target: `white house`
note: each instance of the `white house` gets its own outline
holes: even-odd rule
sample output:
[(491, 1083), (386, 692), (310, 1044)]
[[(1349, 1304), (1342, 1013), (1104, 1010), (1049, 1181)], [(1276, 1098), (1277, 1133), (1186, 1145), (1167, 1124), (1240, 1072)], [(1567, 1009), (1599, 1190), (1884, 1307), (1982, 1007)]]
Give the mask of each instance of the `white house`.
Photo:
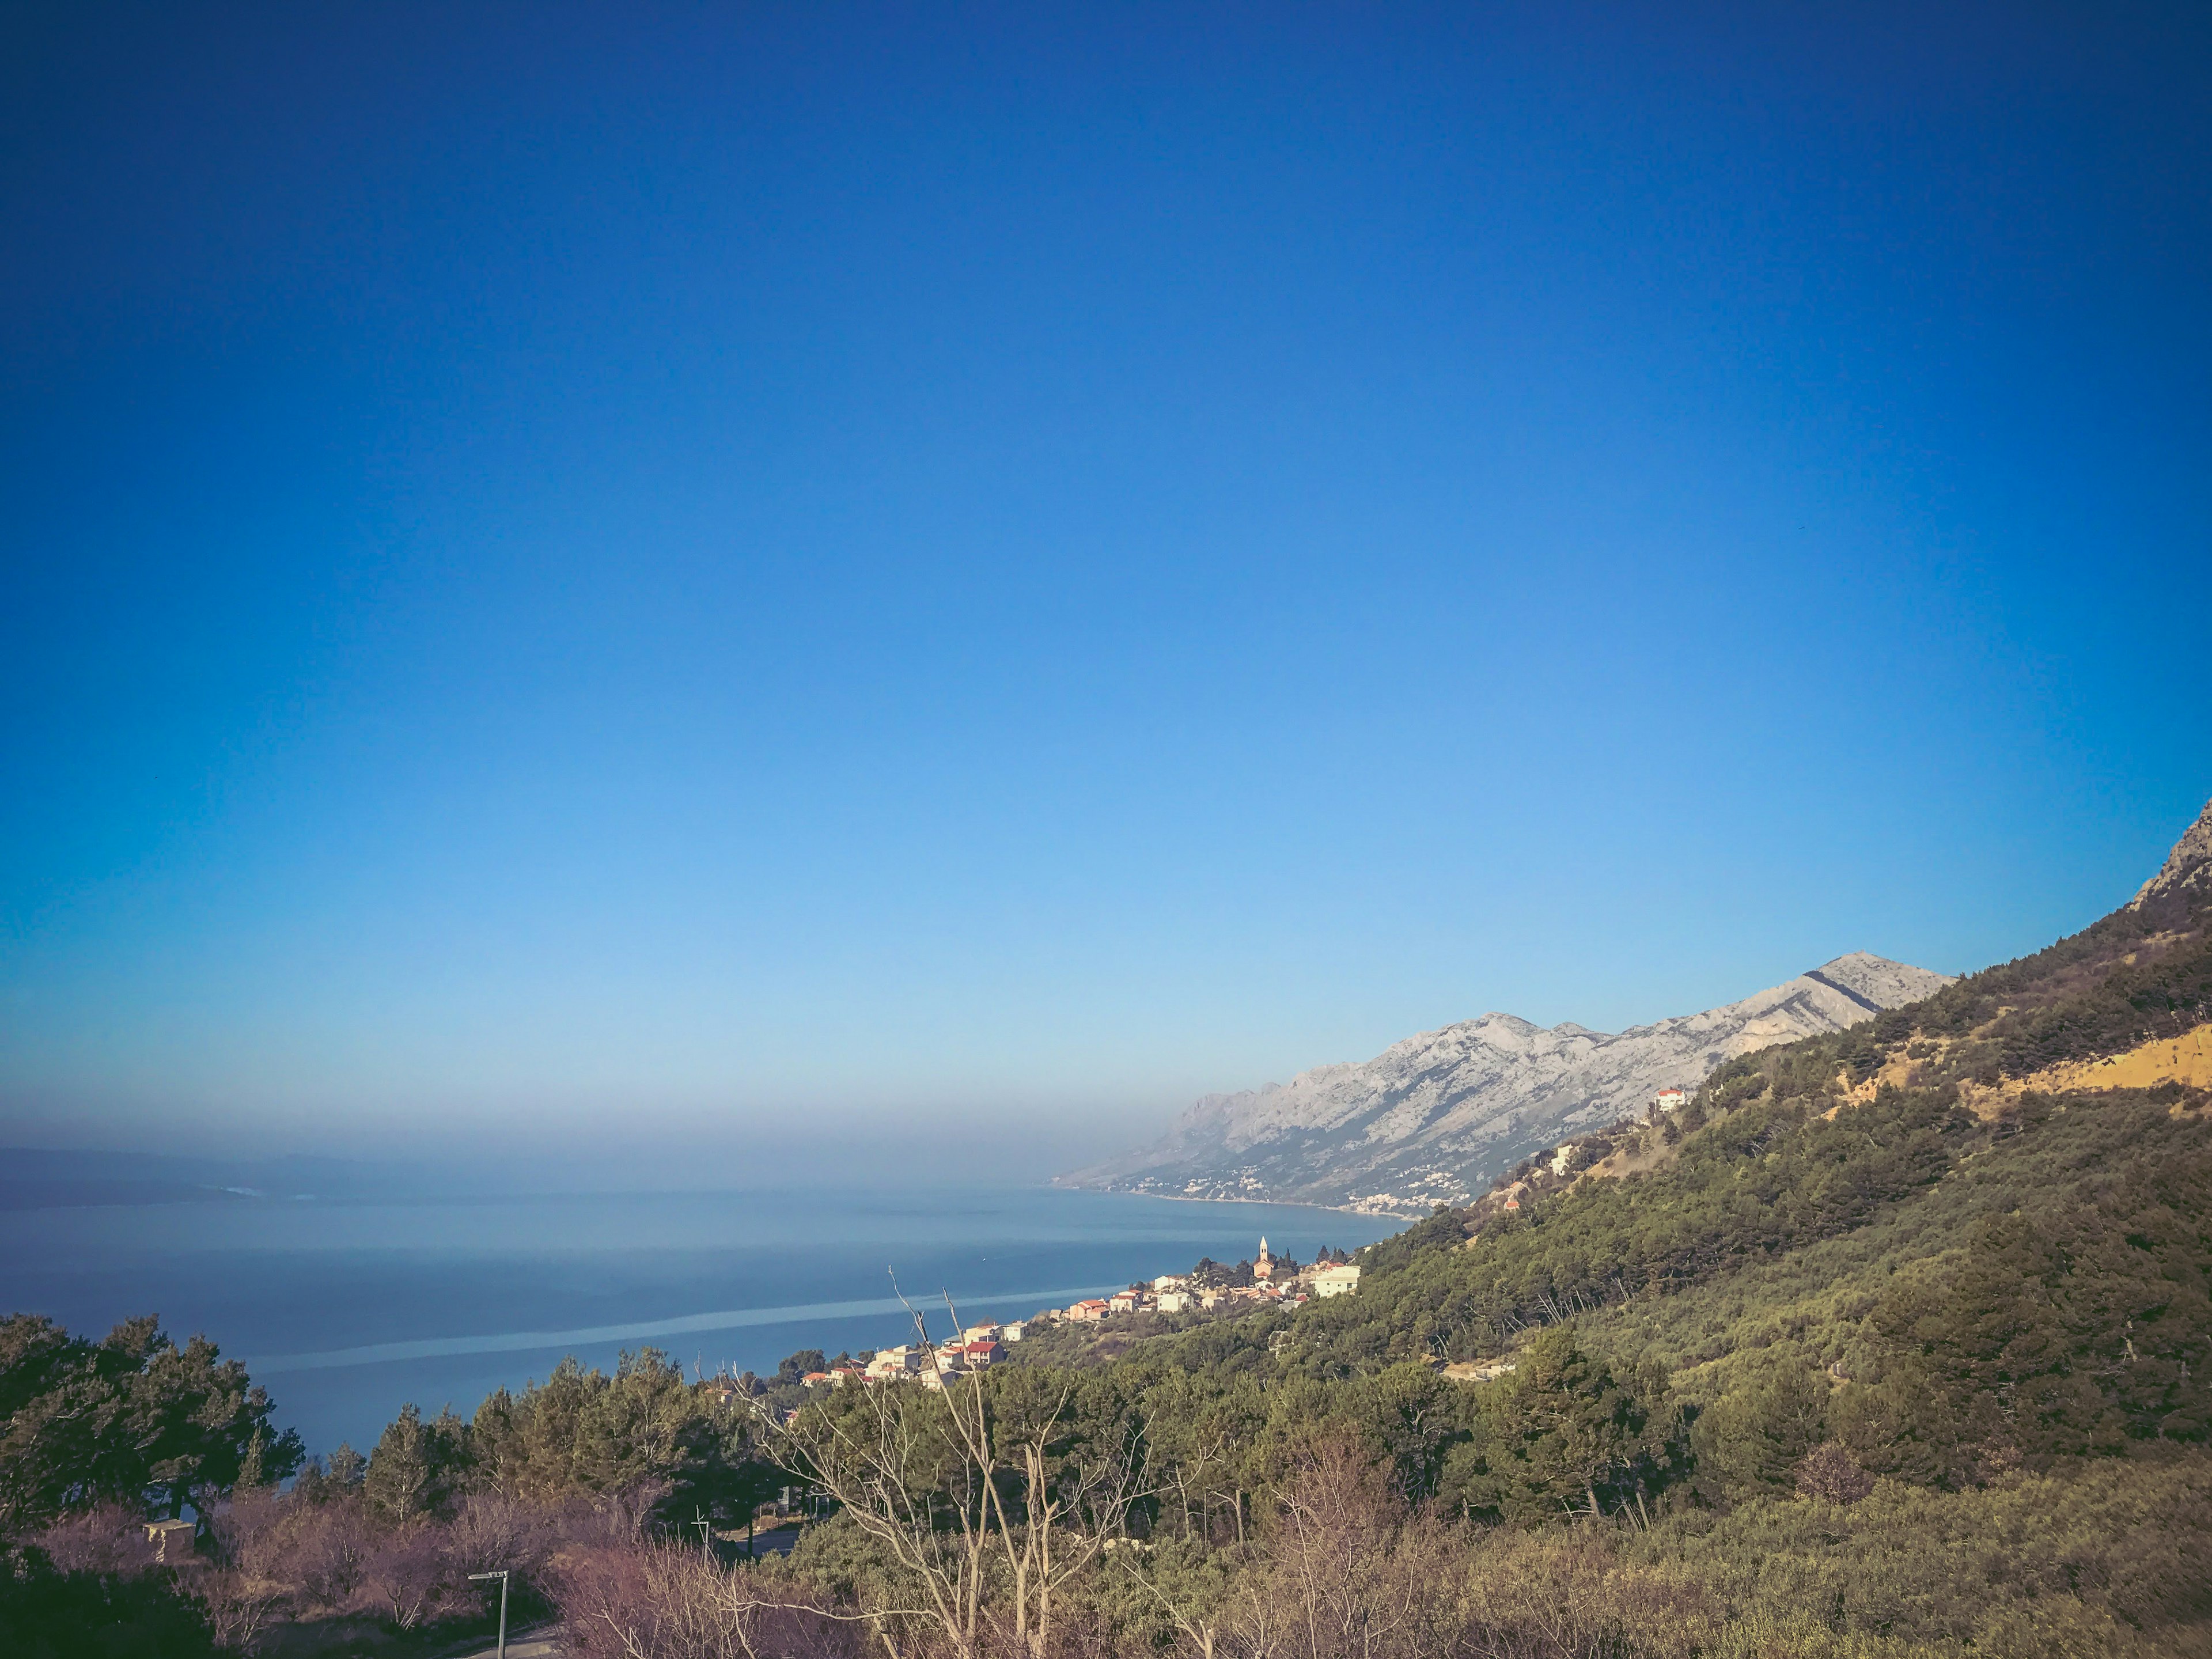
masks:
[(1689, 1091), (1680, 1088), (1668, 1088), (1658, 1091), (1652, 1103), (1660, 1110), (1670, 1112), (1677, 1110), (1687, 1103), (1690, 1097)]
[(1187, 1290), (1170, 1288), (1160, 1291), (1157, 1297), (1157, 1309), (1163, 1313), (1177, 1313), (1187, 1310), (1192, 1304), (1192, 1295)]
[(902, 1346), (878, 1352), (867, 1365), (865, 1375), (872, 1380), (881, 1380), (919, 1373), (923, 1368), (923, 1358), (920, 1351)]
[(1316, 1297), (1324, 1298), (1356, 1293), (1362, 1269), (1359, 1266), (1349, 1264), (1333, 1264), (1315, 1269), (1310, 1277)]

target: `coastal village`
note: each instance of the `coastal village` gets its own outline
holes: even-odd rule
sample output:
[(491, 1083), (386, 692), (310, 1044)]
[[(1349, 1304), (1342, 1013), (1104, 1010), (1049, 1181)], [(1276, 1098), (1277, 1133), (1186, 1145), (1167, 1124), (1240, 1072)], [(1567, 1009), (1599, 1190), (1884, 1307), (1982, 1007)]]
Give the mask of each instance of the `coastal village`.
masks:
[[(751, 1411), (787, 1426), (797, 1420), (810, 1390), (907, 1382), (940, 1391), (1018, 1358), (1048, 1365), (1109, 1362), (1130, 1343), (1215, 1318), (1232, 1319), (1357, 1293), (1364, 1270), (1343, 1250), (1322, 1247), (1310, 1264), (1275, 1254), (1262, 1235), (1254, 1257), (1228, 1266), (1204, 1257), (1185, 1273), (1163, 1274), (1111, 1293), (1037, 1310), (1025, 1319), (969, 1324), (950, 1340), (914, 1343), (829, 1359), (817, 1350), (802, 1351), (782, 1362), (774, 1380), (725, 1376), (708, 1384), (724, 1407)], [(1523, 1161), (1463, 1211), (1467, 1249), (1478, 1245), (1486, 1229), (1591, 1176), (1622, 1176), (1662, 1163), (1688, 1131), (1704, 1123), (1689, 1091), (1668, 1086), (1652, 1094), (1644, 1114), (1571, 1139)], [(751, 1556), (763, 1547), (782, 1553), (793, 1547), (800, 1526), (821, 1513), (817, 1491), (785, 1487), (781, 1498), (759, 1506), (743, 1526), (715, 1534)], [(1492, 1382), (1518, 1369), (1512, 1356), (1437, 1365), (1440, 1376), (1463, 1385)]]
[[(786, 1359), (774, 1379), (727, 1376), (712, 1383), (726, 1404), (750, 1403), (787, 1422), (796, 1417), (806, 1389), (910, 1381), (936, 1390), (1008, 1362), (1024, 1340), (1046, 1336), (1044, 1364), (1072, 1358), (1062, 1336), (1124, 1326), (1133, 1337), (1158, 1334), (1164, 1319), (1180, 1324), (1194, 1316), (1231, 1317), (1357, 1293), (1363, 1269), (1345, 1251), (1323, 1247), (1310, 1264), (1274, 1254), (1262, 1235), (1255, 1257), (1230, 1267), (1204, 1257), (1186, 1273), (1164, 1274), (1111, 1293), (1037, 1311), (1024, 1320), (969, 1324), (951, 1340), (914, 1343), (830, 1358), (811, 1349)], [(1689, 1091), (1669, 1086), (1650, 1097), (1644, 1115), (1571, 1138), (1550, 1152), (1525, 1160), (1467, 1208), (1472, 1244), (1483, 1226), (1589, 1176), (1621, 1175), (1650, 1165), (1661, 1142), (1668, 1151), (1703, 1119), (1686, 1122)]]
[(1323, 1249), (1310, 1264), (1273, 1254), (1263, 1235), (1255, 1257), (1228, 1267), (1204, 1258), (1187, 1273), (1164, 1274), (1103, 1297), (1080, 1299), (1063, 1308), (1044, 1309), (1024, 1320), (972, 1323), (945, 1341), (926, 1340), (831, 1358), (807, 1350), (786, 1360), (773, 1381), (744, 1375), (717, 1381), (714, 1386), (727, 1403), (765, 1398), (787, 1420), (798, 1413), (790, 1385), (807, 1389), (911, 1381), (928, 1389), (941, 1389), (1008, 1362), (1024, 1340), (1060, 1327), (1097, 1327), (1146, 1316), (1231, 1316), (1273, 1309), (1295, 1309), (1308, 1302), (1356, 1293), (1362, 1271), (1344, 1251)]
[[(1167, 1273), (1105, 1295), (1039, 1310), (1024, 1319), (969, 1324), (953, 1338), (829, 1357), (817, 1350), (805, 1350), (784, 1360), (772, 1379), (745, 1373), (714, 1379), (709, 1385), (726, 1406), (744, 1406), (787, 1424), (797, 1418), (808, 1390), (907, 1381), (938, 1390), (1009, 1362), (1026, 1339), (1037, 1364), (1093, 1363), (1127, 1343), (1203, 1320), (1301, 1307), (1310, 1301), (1357, 1294), (1363, 1270), (1346, 1252), (1323, 1246), (1310, 1264), (1274, 1254), (1263, 1235), (1255, 1256), (1230, 1267), (1204, 1257), (1184, 1273)], [(1624, 1176), (1662, 1163), (1685, 1133), (1703, 1124), (1687, 1090), (1668, 1086), (1650, 1097), (1644, 1114), (1571, 1139), (1522, 1162), (1464, 1210), (1470, 1247), (1486, 1227), (1592, 1176)], [(1479, 1366), (1444, 1366), (1443, 1374), (1458, 1381), (1482, 1381), (1513, 1370), (1510, 1360)]]
[(1309, 1300), (1355, 1292), (1362, 1269), (1338, 1252), (1328, 1252), (1307, 1267), (1289, 1258), (1273, 1256), (1263, 1236), (1254, 1260), (1228, 1269), (1205, 1260), (1187, 1274), (1165, 1274), (1106, 1297), (1086, 1299), (1038, 1316), (1036, 1322), (1098, 1323), (1119, 1316), (1152, 1311), (1168, 1314), (1271, 1306), (1296, 1307)]

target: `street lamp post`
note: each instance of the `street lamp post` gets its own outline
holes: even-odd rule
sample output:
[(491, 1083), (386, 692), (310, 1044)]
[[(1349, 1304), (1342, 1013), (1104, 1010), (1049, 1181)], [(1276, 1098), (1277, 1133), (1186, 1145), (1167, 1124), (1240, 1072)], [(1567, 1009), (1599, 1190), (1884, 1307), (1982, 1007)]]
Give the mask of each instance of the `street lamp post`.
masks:
[(507, 1632), (509, 1569), (468, 1575), (471, 1582), (497, 1580), (501, 1585), (500, 1615), (497, 1644), (497, 1659), (504, 1659)]

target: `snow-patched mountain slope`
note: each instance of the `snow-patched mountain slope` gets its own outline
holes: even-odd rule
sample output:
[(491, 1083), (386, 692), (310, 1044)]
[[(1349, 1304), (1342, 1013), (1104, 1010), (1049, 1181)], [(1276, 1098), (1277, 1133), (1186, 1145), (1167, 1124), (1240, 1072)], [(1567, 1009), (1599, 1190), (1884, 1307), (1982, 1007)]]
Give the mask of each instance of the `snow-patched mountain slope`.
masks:
[(1529, 1153), (1645, 1109), (1661, 1088), (1695, 1086), (1725, 1060), (1747, 1052), (1852, 1025), (1877, 1012), (1919, 1000), (1950, 982), (1948, 976), (1858, 951), (1729, 1006), (1610, 1035), (1568, 1023), (1547, 1029), (1498, 1012), (1400, 1042), (1367, 1063), (1320, 1066), (1281, 1085), (1201, 1098), (1156, 1146), (1061, 1177), (1063, 1184), (1194, 1197), (1262, 1198), (1421, 1213), (1436, 1202), (1463, 1203)]

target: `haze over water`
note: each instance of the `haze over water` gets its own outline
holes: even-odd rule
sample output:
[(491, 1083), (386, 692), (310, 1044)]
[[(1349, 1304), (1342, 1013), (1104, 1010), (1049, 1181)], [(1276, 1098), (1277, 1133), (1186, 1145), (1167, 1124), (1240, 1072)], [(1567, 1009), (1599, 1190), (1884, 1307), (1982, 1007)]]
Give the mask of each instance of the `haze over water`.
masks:
[(252, 1198), (0, 1211), (0, 1307), (42, 1312), (94, 1334), (132, 1315), (155, 1310), (175, 1337), (203, 1330), (248, 1366), (314, 1452), (346, 1442), (365, 1449), (405, 1401), (469, 1413), (490, 1389), (544, 1377), (565, 1353), (609, 1369), (622, 1350), (656, 1346), (690, 1367), (768, 1370), (793, 1349), (887, 1346), (912, 1334), (890, 1278), (944, 1330), (946, 1291), (963, 1315), (1004, 1319), (1188, 1266), (1204, 1254), (1231, 1262), (1253, 1254), (1260, 1237), (1304, 1261), (1324, 1243), (1350, 1249), (1396, 1231), (1400, 1222), (1298, 1206), (1180, 1202), (1030, 1187), (960, 1188), (922, 1182), (904, 1188), (769, 1188), (750, 1191), (309, 1200)]

